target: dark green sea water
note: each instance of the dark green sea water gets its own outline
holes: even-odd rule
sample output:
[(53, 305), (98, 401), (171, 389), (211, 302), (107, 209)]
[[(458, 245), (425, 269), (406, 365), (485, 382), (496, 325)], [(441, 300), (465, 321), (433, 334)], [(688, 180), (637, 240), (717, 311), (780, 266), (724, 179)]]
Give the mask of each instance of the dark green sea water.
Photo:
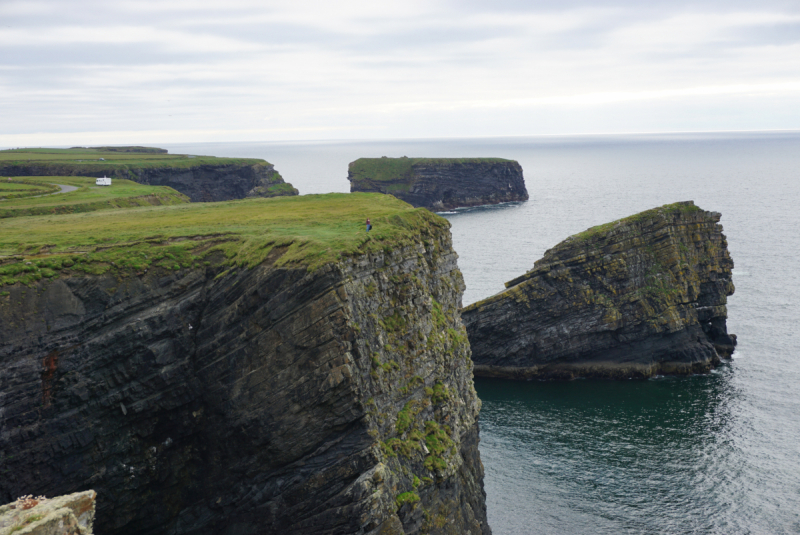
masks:
[(529, 384), (480, 379), (476, 383), (482, 402), (482, 457), (487, 473), (487, 492), (490, 510), (504, 518), (495, 520), (499, 532), (530, 533), (732, 533), (742, 528), (733, 513), (741, 506), (742, 491), (740, 478), (748, 469), (746, 459), (736, 454), (736, 433), (741, 424), (736, 416), (742, 402), (731, 379), (730, 365), (708, 376), (619, 382), (586, 380)]
[(514, 382), (478, 379), (475, 384), (482, 400), (480, 449), (484, 465), (489, 521), (495, 534), (800, 534), (800, 137), (799, 133), (727, 134), (428, 140), (369, 142), (198, 144), (166, 147), (175, 152), (266, 158), (303, 193), (348, 191), (347, 164), (359, 157), (400, 156), (467, 157), (493, 156), (515, 159), (522, 165), (531, 200), (525, 203), (448, 212), (460, 267), (466, 280), (465, 305), (503, 290), (503, 283), (530, 269), (543, 252), (574, 233), (663, 204), (692, 199), (703, 209), (720, 212), (734, 263), (735, 294), (729, 300), (729, 330), (740, 337), (734, 358), (709, 375), (636, 381)]

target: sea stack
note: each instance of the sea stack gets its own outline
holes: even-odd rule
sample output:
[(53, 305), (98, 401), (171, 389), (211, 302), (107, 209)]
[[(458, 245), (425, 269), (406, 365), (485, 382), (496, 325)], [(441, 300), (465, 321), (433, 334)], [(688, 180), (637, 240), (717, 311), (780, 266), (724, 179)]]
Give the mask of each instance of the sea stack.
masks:
[(383, 158), (361, 158), (349, 164), (348, 180), (351, 184), (351, 192), (376, 192), (394, 195), (414, 206), (437, 210), (528, 200), (522, 169), (517, 161), (495, 158)]
[(546, 252), (529, 272), (507, 283), (505, 291), (465, 308), (461, 314), (467, 328), (475, 365), (475, 375), (518, 379), (592, 377), (618, 378), (649, 377), (658, 374), (689, 374), (707, 371), (732, 354), (737, 338), (727, 333), (727, 297), (735, 292), (731, 277), (732, 263), (718, 213), (703, 211), (690, 201), (667, 205), (591, 229), (571, 237)]

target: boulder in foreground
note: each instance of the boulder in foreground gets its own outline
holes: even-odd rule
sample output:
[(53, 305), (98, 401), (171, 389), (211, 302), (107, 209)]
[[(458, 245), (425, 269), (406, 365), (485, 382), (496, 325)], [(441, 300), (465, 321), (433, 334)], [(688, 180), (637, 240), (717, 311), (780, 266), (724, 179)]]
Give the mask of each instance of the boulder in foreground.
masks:
[(22, 497), (13, 502), (0, 507), (0, 535), (92, 535), (92, 530), (94, 518), (96, 493), (92, 490), (72, 494), (49, 499), (42, 497), (35, 498), (31, 496)]
[(461, 313), (469, 334), (476, 375), (521, 379), (540, 378), (604, 377), (613, 378), (648, 377), (658, 374), (687, 374), (707, 371), (732, 353), (737, 339), (726, 332), (727, 296), (735, 292), (730, 273), (733, 267), (718, 213), (703, 211), (690, 201), (663, 206), (574, 235), (547, 252), (529, 272), (507, 283), (505, 291), (465, 308)]

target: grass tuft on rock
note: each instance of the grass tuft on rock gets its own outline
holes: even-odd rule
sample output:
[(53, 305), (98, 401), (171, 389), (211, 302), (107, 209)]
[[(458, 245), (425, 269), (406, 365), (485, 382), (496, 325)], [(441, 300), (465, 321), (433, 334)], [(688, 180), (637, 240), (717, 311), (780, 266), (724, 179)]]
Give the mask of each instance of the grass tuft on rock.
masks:
[(667, 215), (673, 213), (691, 213), (701, 211), (692, 201), (685, 201), (670, 204), (644, 211), (631, 216), (590, 228), (567, 239), (574, 240), (584, 241), (601, 236), (618, 226), (645, 221), (645, 220), (662, 215)]

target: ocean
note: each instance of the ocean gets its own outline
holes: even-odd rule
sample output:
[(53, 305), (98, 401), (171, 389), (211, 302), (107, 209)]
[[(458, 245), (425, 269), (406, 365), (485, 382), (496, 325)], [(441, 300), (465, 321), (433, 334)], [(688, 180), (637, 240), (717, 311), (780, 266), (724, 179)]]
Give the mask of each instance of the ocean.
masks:
[(670, 202), (692, 200), (703, 209), (720, 212), (734, 268), (735, 294), (728, 299), (728, 328), (740, 341), (733, 358), (708, 375), (624, 381), (518, 382), (476, 379), (476, 388), (482, 400), (480, 449), (484, 466), (489, 520), (495, 534), (800, 534), (800, 333), (800, 132), (580, 136), (431, 140), (165, 144), (169, 152), (265, 158), (302, 193), (348, 192), (347, 164), (357, 158), (386, 156), (497, 157), (515, 159), (522, 165), (530, 198), (527, 202), (452, 211), (442, 215), (451, 221), (454, 244), (467, 287), (463, 300), (465, 305), (502, 291), (504, 282), (530, 269), (543, 252), (576, 232)]

